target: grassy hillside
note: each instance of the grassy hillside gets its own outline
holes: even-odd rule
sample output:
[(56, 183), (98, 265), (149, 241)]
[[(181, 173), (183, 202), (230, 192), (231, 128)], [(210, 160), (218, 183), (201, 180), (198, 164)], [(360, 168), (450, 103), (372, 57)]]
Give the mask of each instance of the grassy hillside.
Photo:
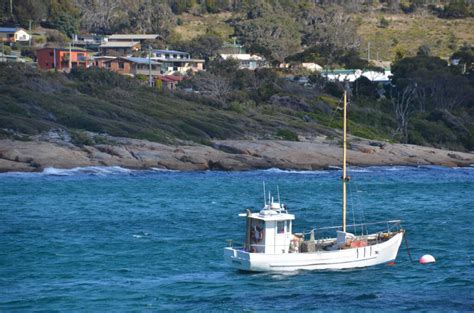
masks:
[[(451, 20), (439, 18), (429, 14), (422, 15), (406, 14), (384, 14), (380, 12), (368, 14), (357, 14), (353, 16), (357, 20), (358, 26), (358, 33), (364, 41), (359, 50), (363, 57), (367, 57), (367, 42), (371, 43), (371, 59), (376, 59), (378, 54), (380, 60), (394, 60), (396, 51), (399, 50), (405, 51), (408, 55), (415, 55), (418, 48), (422, 45), (428, 45), (431, 49), (432, 54), (444, 58), (448, 58), (465, 42), (470, 43), (474, 42), (474, 23), (474, 18), (470, 18)], [(384, 18), (388, 23), (387, 27), (382, 27), (380, 22)]]
[(0, 65), (0, 93), (2, 101), (0, 107), (0, 123), (3, 136), (9, 136), (14, 132), (25, 134), (37, 134), (52, 128), (65, 128), (78, 132), (83, 130), (168, 143), (187, 140), (206, 143), (209, 139), (240, 138), (282, 138), (278, 133), (282, 129), (301, 134), (317, 134), (328, 130), (317, 123), (305, 123), (300, 115), (293, 111), (265, 105), (243, 110), (232, 107), (225, 109), (218, 109), (204, 103), (198, 103), (184, 100), (171, 94), (165, 94), (142, 85), (138, 81), (104, 70), (97, 69), (75, 72), (68, 75), (50, 72), (42, 72), (20, 64), (4, 64)]
[[(206, 87), (210, 79), (226, 81), (233, 87), (223, 100), (218, 101), (203, 89), (199, 94), (181, 93), (169, 94), (143, 85), (140, 81), (97, 68), (67, 74), (39, 71), (26, 65), (2, 63), (0, 67), (0, 136), (27, 139), (29, 135), (35, 135), (53, 128), (69, 129), (75, 142), (93, 144), (82, 132), (87, 131), (166, 143), (193, 142), (208, 144), (212, 139), (275, 139), (298, 140), (322, 135), (331, 138), (339, 138), (341, 126), (340, 89), (330, 84), (323, 89), (304, 87), (296, 83), (279, 78), (270, 72), (226, 71), (222, 76), (209, 72), (200, 74), (188, 83)], [(452, 110), (432, 109), (413, 113), (408, 130), (408, 142), (444, 148), (472, 151), (474, 134), (472, 119), (474, 113), (468, 104)], [(360, 85), (350, 107), (349, 133), (363, 138), (394, 141), (404, 141), (397, 130), (397, 122), (391, 101), (385, 98), (377, 99), (371, 98), (374, 90)], [(259, 85), (249, 89), (249, 83)]]
[(224, 40), (228, 40), (235, 30), (226, 21), (233, 16), (228, 12), (223, 13), (199, 15), (199, 16), (186, 13), (179, 15), (178, 20), (178, 25), (173, 29), (173, 33), (172, 35), (174, 40), (190, 40), (206, 34), (210, 34), (219, 36)]
[[(465, 43), (474, 43), (474, 32), (468, 30), (474, 29), (474, 18), (454, 19), (442, 19), (428, 13), (424, 14), (385, 13), (378, 11), (368, 13), (355, 13), (350, 17), (356, 21), (358, 34), (361, 38), (360, 55), (365, 58), (367, 57), (367, 43), (370, 42), (371, 60), (393, 61), (398, 50), (408, 55), (415, 55), (420, 46), (426, 45), (430, 47), (432, 54), (447, 59)], [(179, 16), (180, 24), (173, 30), (174, 38), (182, 40), (189, 40), (205, 34), (212, 34), (220, 36), (223, 40), (229, 40), (235, 31), (228, 23), (231, 17), (235, 17), (237, 13), (226, 12), (217, 14), (193, 15), (184, 13)], [(384, 28), (381, 24), (382, 18), (388, 22)]]

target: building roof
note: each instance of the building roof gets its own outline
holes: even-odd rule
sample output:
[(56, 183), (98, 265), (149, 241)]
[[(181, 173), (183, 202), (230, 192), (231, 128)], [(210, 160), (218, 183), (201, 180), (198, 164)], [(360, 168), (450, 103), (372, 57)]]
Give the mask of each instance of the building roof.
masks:
[(164, 63), (173, 63), (188, 62), (186, 63), (195, 62), (199, 62), (203, 63), (206, 61), (203, 59), (185, 59), (167, 58), (168, 59), (158, 58), (153, 57), (150, 59), (154, 60), (158, 60), (163, 62)]
[(105, 42), (100, 45), (101, 48), (129, 48), (133, 47), (139, 43), (135, 42), (127, 42), (111, 41), (107, 41), (109, 42)]
[(171, 75), (162, 75), (164, 76), (159, 76), (159, 79), (165, 82), (178, 82), (183, 80), (185, 78), (181, 76)]
[(113, 34), (108, 37), (110, 41), (111, 40), (151, 40), (156, 39), (161, 36), (157, 34)]
[(0, 33), (14, 33), (19, 30), (21, 30), (24, 28), (12, 27), (0, 27)]
[(190, 53), (180, 51), (172, 50), (153, 50), (153, 53), (160, 53), (167, 54), (165, 53), (172, 54), (188, 54)]
[(225, 60), (229, 59), (233, 59), (243, 61), (265, 61), (265, 58), (262, 57), (257, 55), (245, 54), (220, 54), (221, 57)]
[(391, 80), (392, 74), (390, 70), (384, 70), (384, 72), (355, 70), (352, 69), (348, 70), (336, 70), (325, 73), (323, 70), (322, 75), (327, 77), (330, 80), (334, 81), (336, 80), (342, 82), (353, 82), (357, 79), (363, 76), (367, 78), (373, 82), (387, 82)]
[(93, 56), (91, 57), (95, 60), (103, 59), (108, 60), (112, 60), (118, 58), (115, 56)]
[(140, 57), (128, 57), (127, 60), (129, 60), (131, 62), (139, 64), (147, 64), (152, 63), (150, 64), (155, 65), (162, 64), (153, 60), (149, 60), (148, 58)]
[(138, 64), (150, 64), (151, 63), (151, 65), (160, 65), (161, 63), (151, 60), (151, 62), (149, 63), (149, 59), (148, 58), (136, 57), (119, 57), (104, 61), (104, 63), (113, 62), (111, 61), (120, 60), (126, 62), (134, 63)]
[(63, 51), (70, 52), (68, 51), (75, 52), (80, 52), (86, 53), (90, 52), (84, 49), (72, 48), (73, 49), (65, 48), (61, 48), (49, 47), (45, 47), (43, 48), (37, 49), (37, 51), (44, 50), (50, 50)]

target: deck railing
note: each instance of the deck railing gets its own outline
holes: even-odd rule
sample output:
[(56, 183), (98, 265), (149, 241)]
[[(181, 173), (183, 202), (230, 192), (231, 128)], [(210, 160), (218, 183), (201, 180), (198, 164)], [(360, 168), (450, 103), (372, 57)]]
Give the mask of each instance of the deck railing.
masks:
[[(387, 227), (387, 231), (391, 231), (395, 228), (400, 229), (401, 227), (401, 220), (391, 220), (387, 221), (383, 221), (367, 223), (351, 224), (347, 224), (346, 229), (351, 228), (355, 231), (356, 231), (358, 227), (362, 230), (362, 235), (367, 234), (368, 225), (369, 226), (380, 225), (384, 225)], [(342, 230), (342, 226), (331, 226), (327, 227), (315, 227), (309, 231), (308, 232), (304, 232), (301, 234), (305, 235), (309, 235), (310, 233), (314, 231), (319, 232), (329, 230)]]

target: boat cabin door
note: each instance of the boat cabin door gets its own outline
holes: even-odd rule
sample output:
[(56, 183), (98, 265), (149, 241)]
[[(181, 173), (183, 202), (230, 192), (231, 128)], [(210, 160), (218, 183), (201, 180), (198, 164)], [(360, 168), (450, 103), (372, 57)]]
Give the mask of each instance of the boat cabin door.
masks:
[(278, 220), (271, 223), (275, 226), (268, 232), (273, 232), (274, 241), (273, 248), (273, 254), (284, 254), (289, 252), (289, 248), (292, 235), (292, 224), (291, 220)]
[(266, 225), (265, 221), (258, 219), (252, 218), (248, 218), (247, 221), (246, 244), (248, 251), (254, 253), (265, 253), (266, 231)]

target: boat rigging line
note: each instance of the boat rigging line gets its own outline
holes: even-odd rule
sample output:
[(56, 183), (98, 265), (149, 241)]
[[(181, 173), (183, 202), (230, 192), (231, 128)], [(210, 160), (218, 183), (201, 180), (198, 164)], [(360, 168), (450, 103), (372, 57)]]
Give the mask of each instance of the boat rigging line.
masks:
[(403, 238), (405, 242), (406, 247), (408, 256), (409, 256), (410, 262), (412, 263), (414, 262), (411, 255), (409, 245), (408, 243), (406, 229), (403, 235)]

